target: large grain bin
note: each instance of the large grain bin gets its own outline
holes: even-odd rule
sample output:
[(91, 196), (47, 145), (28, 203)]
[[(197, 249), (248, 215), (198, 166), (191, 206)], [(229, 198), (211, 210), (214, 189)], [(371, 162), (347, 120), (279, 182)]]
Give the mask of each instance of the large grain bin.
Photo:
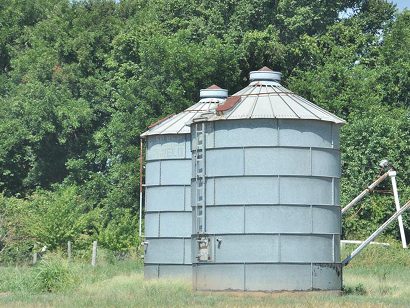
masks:
[(144, 274), (146, 278), (178, 277), (191, 279), (192, 275), (191, 258), (191, 237), (192, 225), (190, 197), (191, 173), (191, 151), (190, 128), (187, 124), (204, 112), (212, 110), (227, 97), (227, 91), (215, 85), (200, 91), (200, 101), (179, 114), (171, 116), (151, 125), (149, 130), (141, 135), (146, 140), (147, 148), (146, 155), (145, 198), (145, 245)]
[(191, 127), (193, 156), (192, 205), (193, 225), (192, 248), (194, 290), (236, 290), (259, 291), (296, 290), (341, 290), (341, 275), (340, 252), (341, 217), (339, 201), (340, 169), (339, 130), (344, 121), (280, 85), (280, 74), (265, 67), (250, 74), (251, 84), (230, 97), (212, 113), (206, 114), (195, 120)]

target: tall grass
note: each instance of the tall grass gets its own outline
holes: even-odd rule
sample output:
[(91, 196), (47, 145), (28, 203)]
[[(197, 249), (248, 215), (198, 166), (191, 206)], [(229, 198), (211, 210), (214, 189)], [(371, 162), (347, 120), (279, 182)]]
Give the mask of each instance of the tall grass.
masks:
[[(142, 265), (139, 260), (115, 261), (108, 257), (93, 269), (90, 264), (76, 261), (68, 264), (58, 256), (53, 256), (34, 267), (0, 268), (0, 305), (74, 307), (240, 307), (261, 307), (282, 306), (301, 307), (368, 306), (410, 306), (410, 269), (410, 252), (394, 246), (388, 248), (371, 246), (367, 248), (344, 269), (344, 296), (337, 296), (333, 293), (320, 292), (272, 293), (204, 293), (192, 291), (190, 282), (174, 280), (147, 281), (143, 280)], [(353, 248), (349, 246), (344, 254)], [(33, 287), (35, 281), (39, 287)]]
[(55, 292), (64, 291), (74, 287), (78, 276), (72, 267), (69, 266), (67, 261), (57, 255), (49, 255), (43, 259), (34, 267), (27, 267), (1, 268), (2, 275), (0, 277), (0, 292), (23, 292), (28, 293), (51, 292)]
[[(388, 247), (372, 245), (367, 246), (362, 252), (353, 259), (352, 264), (355, 268), (361, 267), (366, 268), (371, 268), (387, 266), (389, 267), (394, 266), (403, 266), (410, 267), (410, 249), (402, 249), (401, 244), (396, 242), (392, 242)], [(342, 252), (342, 256), (346, 256), (354, 250), (358, 246), (354, 245), (346, 245)]]
[(135, 272), (143, 267), (140, 261), (135, 260), (120, 262), (116, 262), (114, 257), (109, 253), (102, 250), (99, 253), (98, 265), (94, 268), (89, 263), (85, 263), (83, 259), (68, 262), (67, 259), (60, 254), (51, 254), (47, 255), (43, 258), (34, 266), (0, 267), (0, 292), (27, 293), (35, 294), (38, 293), (60, 293), (70, 291), (77, 289), (81, 286), (88, 285), (107, 279), (125, 272)]
[(32, 290), (39, 292), (52, 292), (65, 291), (73, 288), (79, 277), (78, 273), (74, 269), (73, 267), (70, 267), (67, 261), (59, 256), (54, 255), (51, 257), (47, 256), (42, 260), (40, 262), (34, 269), (31, 276), (32, 282), (31, 286)]

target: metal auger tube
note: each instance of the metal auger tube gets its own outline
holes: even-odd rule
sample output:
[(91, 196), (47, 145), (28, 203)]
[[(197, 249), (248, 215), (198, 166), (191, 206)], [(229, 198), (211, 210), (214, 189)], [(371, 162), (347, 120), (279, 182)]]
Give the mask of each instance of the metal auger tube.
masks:
[(345, 266), (357, 255), (371, 242), (382, 232), (393, 222), (405, 211), (409, 208), (410, 208), (410, 199), (401, 209), (394, 214), (382, 225), (370, 236), (361, 244), (347, 257), (342, 261), (342, 265)]
[(389, 170), (381, 176), (364, 190), (348, 204), (341, 210), (342, 214), (342, 215), (352, 207), (364, 198), (367, 194), (371, 192), (384, 180), (389, 176), (389, 172), (392, 170)]

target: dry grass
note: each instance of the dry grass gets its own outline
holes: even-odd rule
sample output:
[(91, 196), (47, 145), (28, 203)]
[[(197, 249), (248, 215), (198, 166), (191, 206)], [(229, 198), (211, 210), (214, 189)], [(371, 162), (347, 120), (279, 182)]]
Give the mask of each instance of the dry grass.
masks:
[[(410, 261), (410, 252), (395, 248), (372, 248), (354, 260), (344, 271), (344, 282), (347, 292), (340, 297), (334, 293), (313, 292), (291, 293), (250, 293), (210, 293), (192, 292), (190, 284), (180, 281), (171, 280), (153, 281), (143, 281), (142, 266), (136, 262), (127, 261), (114, 264), (106, 264), (94, 269), (87, 265), (77, 264), (73, 265), (78, 276), (79, 283), (76, 288), (54, 293), (37, 293), (15, 287), (11, 290), (7, 290), (7, 285), (1, 286), (2, 277), (0, 280), (0, 306), (15, 307), (165, 307), (270, 307), (274, 306), (293, 307), (376, 307), (396, 306), (410, 307), (410, 269), (408, 265)], [(0, 268), (0, 273), (8, 272), (9, 278), (18, 276), (15, 271), (19, 271), (23, 276), (30, 273), (30, 268), (20, 269)], [(20, 277), (21, 282), (25, 280)]]

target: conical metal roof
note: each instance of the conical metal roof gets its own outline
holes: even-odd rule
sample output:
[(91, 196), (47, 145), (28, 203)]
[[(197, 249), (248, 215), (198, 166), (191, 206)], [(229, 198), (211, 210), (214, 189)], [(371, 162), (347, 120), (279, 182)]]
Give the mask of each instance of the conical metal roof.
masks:
[(212, 111), (220, 104), (224, 102), (228, 95), (228, 91), (216, 85), (213, 85), (205, 89), (201, 89), (200, 94), (200, 101), (192, 106), (186, 109), (180, 113), (168, 116), (150, 125), (149, 130), (140, 135), (144, 137), (152, 135), (179, 134), (190, 134), (190, 129), (189, 124), (195, 119), (201, 116), (203, 113)]
[(345, 124), (344, 120), (287, 89), (280, 84), (281, 73), (273, 71), (266, 67), (264, 67), (258, 71), (251, 71), (250, 76), (251, 83), (248, 86), (234, 94), (225, 101), (225, 103), (218, 106), (212, 115), (206, 115), (207, 121), (212, 121), (228, 119), (242, 119), (265, 118), (315, 120), (332, 122), (338, 124)]

